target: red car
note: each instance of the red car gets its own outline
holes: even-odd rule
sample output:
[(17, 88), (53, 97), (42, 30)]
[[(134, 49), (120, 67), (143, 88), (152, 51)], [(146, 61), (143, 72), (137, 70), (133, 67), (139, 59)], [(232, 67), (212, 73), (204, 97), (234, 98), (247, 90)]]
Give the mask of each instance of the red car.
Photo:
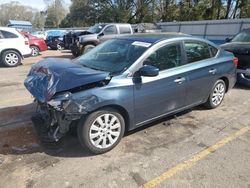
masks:
[(30, 47), (32, 50), (32, 56), (36, 56), (40, 54), (39, 53), (42, 51), (46, 51), (47, 50), (47, 46), (44, 40), (45, 39), (39, 38), (30, 34), (26, 32), (21, 32), (24, 36), (28, 38), (30, 46)]

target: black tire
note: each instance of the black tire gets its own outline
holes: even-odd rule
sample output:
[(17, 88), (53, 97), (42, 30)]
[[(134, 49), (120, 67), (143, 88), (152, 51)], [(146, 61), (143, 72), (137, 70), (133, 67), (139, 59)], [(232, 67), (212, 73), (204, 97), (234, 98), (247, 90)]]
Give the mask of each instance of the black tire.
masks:
[(29, 47), (32, 49), (32, 56), (38, 56), (40, 54), (40, 50), (39, 47), (33, 45)]
[[(14, 67), (20, 64), (21, 64), (21, 57), (19, 53), (13, 50), (6, 50), (8, 51), (4, 51), (1, 56), (1, 61), (4, 66), (9, 67)], [(13, 57), (14, 59), (15, 60), (11, 60), (10, 57)]]
[(83, 48), (83, 54), (87, 53), (89, 51), (95, 47), (95, 45), (89, 44), (87, 46), (86, 44)]
[[(94, 154), (99, 154), (107, 152), (114, 148), (120, 141), (124, 134), (125, 128), (125, 122), (123, 117), (117, 110), (110, 108), (104, 108), (90, 114), (86, 117), (81, 119), (78, 124), (77, 128), (78, 138), (82, 146), (90, 152)], [(93, 144), (93, 140), (90, 139), (91, 129), (91, 128), (98, 117), (102, 117), (105, 114), (107, 114), (117, 118), (117, 122), (120, 123), (119, 134), (117, 137), (115, 142), (109, 146), (105, 148), (100, 148), (96, 146)], [(105, 133), (98, 131), (97, 130), (98, 135), (96, 140), (101, 139), (100, 144), (104, 142), (103, 140), (105, 139), (105, 143), (110, 140), (108, 137), (112, 133), (107, 133), (108, 129), (107, 123), (106, 126), (106, 131)], [(111, 122), (111, 118), (110, 121), (108, 122)], [(106, 134), (106, 136), (103, 135)]]
[[(206, 107), (210, 109), (212, 109), (216, 108), (221, 105), (222, 102), (224, 98), (226, 91), (226, 85), (224, 81), (220, 79), (216, 81), (208, 98), (205, 104)], [(221, 87), (219, 86), (223, 87), (223, 92), (221, 88), (221, 90), (218, 94), (218, 95), (221, 94), (217, 99), (219, 100), (216, 100), (215, 97), (217, 96), (213, 96), (216, 94), (218, 87)]]
[(78, 57), (79, 55), (78, 51), (74, 50), (71, 50), (71, 52), (74, 57)]
[(57, 48), (56, 46), (57, 50), (59, 50), (59, 51), (63, 50), (63, 48), (61, 44), (57, 44)]

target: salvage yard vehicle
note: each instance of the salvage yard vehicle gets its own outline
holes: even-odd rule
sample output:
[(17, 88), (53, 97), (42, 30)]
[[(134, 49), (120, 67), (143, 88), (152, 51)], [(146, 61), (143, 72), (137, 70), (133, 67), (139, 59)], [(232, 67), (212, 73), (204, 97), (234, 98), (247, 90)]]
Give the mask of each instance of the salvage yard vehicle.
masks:
[(10, 67), (14, 67), (20, 64), (21, 64), (22, 59), (31, 55), (31, 50), (29, 46), (29, 42), (27, 38), (26, 40), (23, 35), (20, 33), (14, 28), (4, 27), (0, 27), (0, 63), (5, 66)]
[(99, 44), (111, 38), (113, 38), (122, 35), (128, 35), (133, 34), (133, 30), (130, 24), (114, 23), (107, 23), (105, 24), (96, 24), (88, 29), (88, 30), (84, 32), (84, 34), (77, 37), (77, 40), (74, 40), (74, 42), (71, 46), (71, 51), (74, 56), (78, 56), (83, 54), (85, 53)]
[(75, 60), (65, 59), (45, 59), (33, 65), (24, 83), (26, 87), (35, 98), (38, 104), (38, 116), (41, 121), (42, 131), (46, 133), (45, 139), (57, 141), (67, 133), (72, 125), (77, 124), (78, 138), (83, 147), (93, 153), (98, 154), (109, 151), (117, 145), (123, 136), (124, 132), (131, 130), (165, 116), (176, 113), (195, 106), (203, 104), (210, 109), (218, 107), (222, 103), (225, 93), (236, 83), (236, 70), (237, 60), (232, 53), (227, 52), (208, 41), (177, 33), (165, 33), (163, 34), (144, 34), (130, 35), (108, 40)]
[(238, 82), (245, 85), (250, 86), (250, 28), (249, 28), (241, 31), (241, 32), (231, 39), (229, 38), (226, 39), (226, 44), (221, 45), (221, 47), (227, 51), (231, 52), (238, 58), (239, 64), (238, 62), (237, 73), (237, 82)]
[(64, 47), (63, 37), (67, 32), (64, 30), (49, 30), (45, 32), (46, 38), (46, 40), (45, 41), (47, 46), (52, 50), (62, 50)]
[(67, 49), (71, 50), (73, 45), (75, 45), (79, 39), (77, 38), (82, 35), (91, 34), (91, 33), (85, 30), (77, 30), (75, 31), (71, 31), (67, 33), (63, 36), (64, 48)]
[(39, 38), (37, 37), (32, 35), (29, 33), (25, 32), (21, 32), (21, 34), (27, 38), (28, 38), (30, 47), (32, 51), (31, 55), (34, 56), (40, 55), (39, 54), (40, 52), (45, 51), (47, 50), (47, 46), (44, 40), (45, 39)]

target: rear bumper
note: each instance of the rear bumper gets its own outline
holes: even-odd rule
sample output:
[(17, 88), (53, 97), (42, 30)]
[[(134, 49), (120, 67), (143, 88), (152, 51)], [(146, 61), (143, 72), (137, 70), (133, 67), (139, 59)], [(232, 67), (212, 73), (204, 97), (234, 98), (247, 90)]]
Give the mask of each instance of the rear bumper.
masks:
[(31, 56), (32, 52), (31, 48), (28, 46), (26, 46), (26, 47), (21, 50), (23, 51), (20, 51), (22, 55), (24, 58), (29, 57)]
[(237, 82), (241, 84), (243, 84), (249, 86), (250, 86), (250, 70), (247, 70), (237, 69)]

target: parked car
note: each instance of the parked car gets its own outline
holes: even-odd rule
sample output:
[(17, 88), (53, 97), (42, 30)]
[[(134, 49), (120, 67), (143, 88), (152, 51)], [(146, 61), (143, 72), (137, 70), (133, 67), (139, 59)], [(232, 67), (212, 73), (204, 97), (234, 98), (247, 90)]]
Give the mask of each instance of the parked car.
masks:
[(62, 50), (64, 47), (63, 37), (66, 33), (66, 31), (64, 30), (49, 30), (45, 32), (46, 38), (45, 43), (46, 41), (46, 44), (50, 49), (55, 50)]
[(29, 46), (29, 42), (27, 38), (26, 40), (23, 35), (20, 33), (14, 28), (4, 27), (0, 27), (0, 61), (2, 65), (9, 67), (13, 67), (19, 65), (24, 57), (27, 57), (31, 55), (31, 50)]
[(40, 52), (45, 51), (47, 50), (47, 46), (44, 40), (45, 39), (39, 38), (37, 37), (32, 35), (29, 33), (25, 32), (21, 32), (21, 34), (27, 38), (28, 38), (30, 47), (32, 51), (32, 54), (30, 55), (35, 56), (39, 55)]
[(250, 86), (250, 28), (242, 30), (239, 34), (238, 34), (232, 38), (231, 39), (229, 38), (226, 39), (226, 44), (221, 45), (222, 48), (230, 52), (231, 52), (238, 58), (239, 62), (237, 69), (237, 81), (242, 84), (244, 84)]
[(222, 103), (225, 93), (234, 86), (236, 79), (236, 70), (237, 60), (232, 53), (227, 52), (208, 41), (177, 33), (167, 33), (165, 34), (142, 34), (125, 36), (109, 40), (99, 45), (87, 53), (74, 60), (66, 59), (45, 59), (33, 65), (25, 81), (25, 86), (38, 102), (38, 111), (42, 121), (41, 125), (46, 129), (42, 132), (47, 132), (46, 139), (59, 140), (70, 128), (73, 124), (77, 123), (78, 135), (81, 144), (92, 153), (104, 153), (115, 147), (121, 139), (125, 131), (131, 130), (165, 116), (176, 113), (204, 103), (208, 108), (216, 108)]
[(30, 33), (34, 36), (39, 37), (37, 38), (41, 38), (45, 40), (46, 40), (46, 36), (44, 31), (37, 31)]
[(71, 50), (71, 49), (74, 43), (75, 44), (77, 41), (79, 36), (88, 34), (92, 34), (85, 30), (78, 30), (76, 31), (71, 31), (67, 33), (63, 36), (64, 48), (67, 49)]
[(80, 35), (72, 46), (71, 51), (74, 56), (78, 56), (83, 54), (85, 53), (99, 44), (111, 38), (113, 38), (122, 35), (126, 35), (133, 34), (133, 30), (130, 24), (124, 24), (118, 23), (120, 24), (112, 23), (108, 23), (104, 24), (97, 24), (91, 27), (86, 31), (84, 35)]

